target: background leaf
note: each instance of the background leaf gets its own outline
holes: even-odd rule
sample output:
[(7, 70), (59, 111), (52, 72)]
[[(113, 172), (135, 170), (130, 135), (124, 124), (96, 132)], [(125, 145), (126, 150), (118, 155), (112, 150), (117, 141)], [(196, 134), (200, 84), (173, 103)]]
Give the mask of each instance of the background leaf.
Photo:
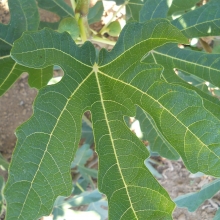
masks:
[(90, 8), (88, 16), (88, 23), (91, 24), (95, 23), (96, 22), (100, 21), (103, 14), (104, 10), (103, 2), (101, 1), (97, 1), (97, 3), (91, 8)]
[(172, 21), (172, 24), (182, 31), (183, 34), (189, 38), (197, 37), (210, 36), (214, 36), (219, 35), (220, 27), (219, 22), (220, 24), (220, 7), (219, 0), (211, 0), (206, 4), (198, 8), (183, 15), (177, 19)]
[(88, 159), (92, 156), (93, 152), (90, 148), (90, 146), (86, 144), (82, 146), (77, 150), (75, 157), (75, 158), (71, 165), (71, 168), (74, 168), (76, 166), (84, 166)]
[(213, 220), (218, 220), (220, 217), (220, 209), (218, 209)]
[(59, 22), (58, 31), (61, 33), (65, 31), (69, 33), (75, 41), (78, 37), (79, 37), (80, 33), (79, 27), (77, 22), (75, 18), (71, 17), (67, 17), (67, 18), (62, 19), (60, 23)]
[[(165, 68), (162, 76), (167, 82), (178, 84), (190, 89), (195, 90), (203, 99), (204, 104), (205, 108), (217, 117), (216, 120), (220, 120), (220, 105), (219, 100), (203, 92), (199, 89), (189, 84), (176, 75), (173, 68), (176, 68), (182, 72), (189, 74), (194, 74), (201, 78), (201, 79), (210, 81), (214, 82), (214, 79), (212, 79), (212, 73), (215, 78), (218, 73), (218, 67), (217, 67), (219, 59), (217, 55), (211, 54), (202, 53), (194, 51), (182, 49), (178, 48), (176, 44), (167, 44), (158, 48), (150, 53), (146, 54), (145, 58), (143, 60), (147, 63), (156, 63), (161, 65)], [(208, 68), (208, 62), (213, 68)], [(205, 73), (204, 69), (208, 69), (207, 70), (209, 74)], [(194, 56), (191, 61), (188, 57), (192, 57), (193, 54)], [(193, 59), (194, 63), (191, 63)], [(216, 83), (214, 84), (218, 83), (218, 79)]]
[(100, 220), (106, 220), (108, 217), (108, 205), (107, 201), (102, 200), (98, 200), (100, 201), (94, 202), (92, 203), (88, 206), (87, 211), (91, 211), (93, 210), (99, 214), (100, 216)]
[[(39, 7), (45, 10), (47, 10), (52, 12), (56, 14), (60, 17), (60, 21), (61, 20), (67, 17), (73, 17), (74, 15), (73, 9), (63, 0), (37, 0), (38, 4)], [(41, 21), (39, 27), (39, 29), (43, 29), (44, 27), (48, 27), (52, 29), (57, 30), (58, 28), (59, 22), (52, 22), (54, 23), (49, 22), (45, 22)]]
[[(138, 21), (139, 19), (139, 17), (140, 11), (144, 4), (147, 0), (130, 0), (126, 1), (126, 4), (125, 1), (126, 0), (113, 0), (115, 1), (117, 5), (121, 5), (124, 4), (126, 5), (126, 20)], [(106, 1), (110, 1), (112, 0), (108, 0)]]
[[(57, 220), (60, 219), (67, 219), (80, 218), (80, 216), (77, 216), (77, 212), (73, 210), (70, 209), (73, 207), (75, 207), (85, 205), (98, 201), (102, 198), (102, 194), (96, 190), (95, 190), (91, 192), (84, 192), (79, 195), (75, 196), (71, 198), (62, 197), (58, 197), (55, 202), (54, 207), (52, 214), (53, 214), (53, 219)], [(91, 218), (95, 218), (93, 214), (91, 215), (91, 212), (83, 212), (81, 217), (84, 216), (90, 217), (91, 216)], [(81, 214), (79, 213), (78, 213), (79, 215)]]
[[(220, 30), (219, 26), (220, 18), (220, 6), (218, 0), (212, 0), (202, 6), (198, 7), (194, 10), (183, 14), (183, 15), (176, 19), (170, 22), (180, 30), (181, 30), (183, 34), (189, 38), (201, 37), (208, 36), (217, 36)], [(156, 1), (152, 0), (147, 0), (144, 5), (140, 12), (140, 21), (143, 22), (149, 20), (153, 18), (166, 18), (168, 15), (181, 8), (183, 9), (189, 8), (189, 6), (193, 6), (198, 0), (189, 0), (185, 1), (177, 0), (173, 0), (170, 9), (167, 1), (157, 0)]]
[(197, 2), (198, 4), (199, 0), (183, 0), (185, 1), (179, 0), (172, 0), (171, 6), (170, 7), (168, 11), (168, 16), (172, 15), (173, 13), (181, 11), (185, 11), (191, 8), (196, 5)]
[(13, 60), (11, 59), (10, 55), (10, 51), (12, 47), (13, 42), (21, 36), (24, 31), (30, 30), (37, 30), (39, 22), (39, 17), (37, 7), (35, 0), (29, 0), (31, 1), (23, 0), (9, 0), (9, 6), (11, 15), (10, 24), (6, 25), (0, 23), (0, 67), (1, 65), (0, 74), (0, 95), (4, 94), (23, 72), (27, 72), (30, 74), (29, 81), (29, 85), (38, 89), (46, 85), (53, 74), (52, 67), (49, 67), (45, 69), (37, 70), (32, 69), (19, 65)]
[(186, 207), (190, 212), (194, 212), (202, 203), (208, 199), (212, 198), (219, 190), (220, 188), (220, 179), (217, 179), (212, 182), (208, 184), (205, 185), (200, 191), (193, 193), (189, 193), (178, 197), (174, 199), (175, 202), (178, 207)]
[(167, 1), (161, 0), (146, 0), (143, 6), (140, 11), (140, 22), (142, 22), (150, 20), (156, 18), (166, 18), (167, 16), (167, 12), (169, 9), (169, 7)]

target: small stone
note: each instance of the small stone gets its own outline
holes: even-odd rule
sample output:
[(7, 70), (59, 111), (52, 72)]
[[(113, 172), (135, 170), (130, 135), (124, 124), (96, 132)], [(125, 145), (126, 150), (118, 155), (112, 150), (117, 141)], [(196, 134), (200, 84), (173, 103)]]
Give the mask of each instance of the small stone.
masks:
[(27, 113), (26, 109), (23, 109), (22, 114), (22, 115), (26, 115), (26, 111)]
[(178, 218), (178, 220), (186, 220), (186, 216), (183, 214), (181, 214)]

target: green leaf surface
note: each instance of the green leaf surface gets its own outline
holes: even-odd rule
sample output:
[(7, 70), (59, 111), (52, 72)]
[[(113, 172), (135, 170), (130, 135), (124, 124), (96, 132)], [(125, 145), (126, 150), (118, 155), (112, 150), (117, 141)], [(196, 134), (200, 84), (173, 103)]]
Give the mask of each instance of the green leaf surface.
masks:
[(34, 0), (9, 0), (9, 7), (11, 16), (10, 23), (7, 25), (0, 23), (0, 46), (1, 50), (0, 52), (0, 56), (3, 56), (9, 54), (10, 48), (11, 48), (14, 41), (20, 37), (25, 30), (37, 30), (39, 22), (39, 17), (37, 8), (36, 4)]
[(82, 146), (77, 150), (75, 157), (75, 158), (71, 165), (71, 168), (73, 168), (77, 166), (81, 166), (85, 165), (85, 164), (90, 157), (92, 156), (93, 152), (90, 148), (90, 146), (86, 144)]
[(157, 63), (160, 64), (166, 68), (173, 69), (175, 68), (186, 73), (194, 75), (200, 78), (209, 82), (218, 87), (220, 87), (220, 58), (218, 54), (208, 54), (204, 52), (201, 52), (178, 48), (177, 44), (167, 44), (162, 47), (156, 49), (156, 50), (152, 51), (152, 54)]
[[(171, 23), (175, 26), (182, 31), (183, 34), (189, 38), (197, 37), (210, 36), (214, 36), (219, 35), (220, 29), (220, 7), (219, 0), (212, 0), (203, 6), (199, 7), (192, 11), (190, 11), (181, 16), (177, 19), (173, 20)], [(140, 21), (143, 22), (155, 18), (166, 18), (170, 14), (177, 10), (183, 10), (192, 6), (199, 1), (197, 0), (188, 0), (184, 1), (180, 0), (173, 0), (170, 9), (167, 1), (161, 0), (147, 0), (144, 5), (140, 12)]]
[(87, 211), (94, 211), (100, 215), (100, 218), (98, 219), (102, 220), (106, 220), (108, 217), (108, 205), (107, 201), (103, 200), (98, 200), (100, 201), (94, 202), (92, 203), (88, 206)]
[(106, 29), (106, 31), (110, 36), (114, 36), (115, 37), (119, 36), (119, 35), (121, 31), (121, 26), (119, 22), (119, 21), (116, 20), (116, 21), (111, 22)]
[[(38, 4), (39, 7), (45, 10), (52, 12), (56, 14), (60, 17), (60, 21), (61, 20), (67, 17), (73, 17), (74, 15), (73, 9), (63, 0), (37, 0)], [(59, 23), (60, 22), (45, 22), (41, 21), (39, 25), (39, 29), (43, 29), (45, 27), (52, 28), (50, 29), (56, 30), (58, 29)]]
[[(178, 84), (195, 91), (203, 98), (203, 103), (206, 109), (216, 116), (216, 120), (220, 121), (220, 104), (219, 100), (203, 92), (198, 88), (194, 86), (187, 83), (175, 74), (173, 69), (176, 68), (180, 71), (185, 73), (194, 75), (205, 80), (211, 81), (218, 84), (219, 80), (216, 82), (212, 79), (212, 75), (214, 77), (219, 74), (218, 60), (219, 60), (218, 56), (213, 54), (209, 54), (203, 53), (196, 51), (179, 49), (176, 44), (167, 44), (163, 46), (156, 49), (145, 55), (144, 62), (149, 63), (154, 63), (162, 65), (164, 69), (162, 76), (167, 82), (174, 84)], [(208, 67), (208, 62), (213, 68)], [(204, 68), (208, 73), (210, 74), (205, 74)], [(193, 54), (196, 57), (192, 57)], [(190, 56), (193, 59), (189, 59)], [(212, 73), (215, 72), (215, 74)]]
[(167, 12), (169, 9), (169, 7), (167, 1), (161, 0), (146, 0), (144, 4), (144, 5), (140, 11), (140, 22), (144, 22), (155, 18), (166, 18), (167, 16)]
[[(125, 0), (112, 0), (115, 1), (117, 5), (121, 5), (125, 3)], [(108, 1), (113, 1), (111, 0), (105, 0)]]
[(126, 9), (126, 17), (127, 19), (131, 18), (132, 20), (139, 21), (140, 12), (146, 0), (129, 0), (128, 2), (127, 0)]
[(78, 38), (80, 34), (80, 32), (78, 24), (75, 18), (71, 17), (67, 17), (67, 18), (62, 19), (60, 23), (59, 22), (58, 31), (59, 32), (61, 33), (65, 31), (67, 32), (71, 35), (74, 40)]
[(207, 83), (207, 81), (203, 80), (200, 78), (194, 75), (188, 74), (178, 70), (178, 73), (177, 73), (179, 77), (185, 81), (186, 81), (190, 84), (196, 87), (197, 88), (198, 88), (205, 93), (210, 94), (208, 95), (212, 95), (212, 94), (208, 89), (208, 85), (207, 87), (206, 83), (209, 85), (210, 88), (211, 84), (209, 83)]
[(172, 0), (171, 6), (170, 7), (168, 11), (168, 16), (171, 15), (176, 12), (181, 11), (186, 11), (186, 10), (191, 8), (196, 5), (197, 2), (198, 4), (199, 0), (183, 0), (185, 1), (181, 0)]
[[(130, 19), (134, 21), (139, 21), (140, 11), (144, 4), (147, 0), (125, 0), (127, 1), (123, 0), (114, 0), (118, 6), (119, 5), (125, 4), (126, 6), (126, 19), (128, 20)], [(108, 0), (106, 1), (110, 1), (112, 0)]]
[(208, 184), (207, 184), (199, 191), (194, 193), (190, 193), (183, 195), (180, 196), (175, 199), (174, 200), (177, 206), (180, 207), (186, 207), (190, 212), (194, 212), (200, 205), (208, 199), (212, 198), (219, 190), (220, 188), (220, 179), (217, 179), (212, 182)]
[[(72, 7), (69, 6), (65, 1), (61, 0), (37, 0), (38, 4), (39, 7), (45, 10), (51, 11), (52, 12), (56, 14), (60, 17), (60, 20), (62, 20), (68, 17), (74, 17), (74, 13)], [(101, 18), (103, 14), (104, 9), (102, 1), (98, 1), (92, 8), (90, 8), (88, 16), (88, 23), (91, 24), (100, 21)], [(54, 23), (49, 22), (45, 22), (41, 21), (39, 27), (39, 29), (43, 29), (45, 27), (52, 28), (50, 29), (56, 30), (58, 29), (59, 23), (60, 22), (52, 22)]]
[(100, 21), (103, 14), (104, 10), (103, 2), (101, 1), (97, 1), (97, 2), (93, 7), (89, 9), (88, 19), (88, 23), (91, 24), (96, 23), (94, 22), (98, 22)]
[(5, 181), (3, 176), (0, 176), (0, 213), (2, 216), (4, 209), (5, 208), (3, 208), (5, 203), (4, 199), (3, 190), (5, 185)]
[(151, 151), (159, 153), (160, 156), (173, 160), (177, 160), (179, 157), (179, 156), (175, 149), (171, 146), (158, 129), (154, 121), (150, 116), (150, 115), (145, 112), (145, 111), (138, 107), (137, 106), (136, 119), (138, 119), (139, 120), (142, 133), (143, 133), (143, 138), (141, 139), (149, 141)]
[(87, 188), (89, 183), (83, 178), (79, 178), (81, 179), (77, 179), (79, 180), (73, 184), (73, 186), (72, 195), (76, 195), (81, 194), (84, 189), (85, 192)]
[(220, 218), (220, 209), (218, 209), (215, 215), (213, 220), (219, 220)]
[(62, 19), (66, 17), (73, 17), (74, 15), (73, 9), (63, 0), (37, 0), (38, 4), (39, 7), (45, 10), (51, 11), (52, 12), (56, 14)]
[(5, 93), (18, 78), (23, 72), (27, 72), (30, 74), (29, 79), (29, 85), (38, 89), (46, 85), (49, 80), (52, 76), (53, 72), (52, 71), (52, 66), (45, 69), (39, 70), (32, 70), (29, 68), (20, 65), (10, 58), (10, 51), (12, 47), (13, 42), (21, 36), (24, 31), (31, 30), (37, 30), (39, 22), (39, 17), (37, 7), (35, 0), (9, 0), (9, 5), (11, 16), (10, 24), (6, 25), (0, 23), (0, 67), (1, 65), (0, 74), (0, 96)]
[(52, 214), (53, 214), (53, 219), (59, 219), (59, 217), (63, 219), (68, 219), (70, 216), (72, 220), (73, 219), (78, 219), (73, 217), (74, 215), (74, 211), (69, 208), (71, 208), (89, 204), (97, 201), (101, 199), (102, 198), (102, 194), (96, 190), (95, 190), (91, 192), (84, 192), (79, 195), (73, 197), (68, 199), (65, 197), (61, 197), (63, 196), (58, 197), (55, 202)]
[(154, 168), (148, 160), (149, 159), (145, 160), (145, 164), (146, 166), (152, 174), (154, 176), (157, 178), (162, 178), (163, 176), (155, 169), (157, 168)]
[(215, 36), (219, 35), (220, 29), (220, 7), (219, 0), (212, 0), (208, 2), (208, 3), (201, 7), (199, 7), (195, 10), (189, 12), (183, 15), (177, 19), (172, 21), (172, 24), (182, 31), (182, 33), (189, 38), (207, 36)]
[(85, 144), (90, 144), (90, 146), (93, 142), (94, 144), (94, 141), (92, 129), (85, 120), (82, 120), (82, 133), (81, 137), (84, 141)]
[[(105, 50), (100, 51), (98, 63), (95, 63), (96, 55), (94, 46), (89, 42), (78, 48), (67, 33), (60, 34), (47, 29), (32, 33), (25, 33), (21, 39), (16, 42), (12, 52), (13, 58), (21, 64), (36, 68), (41, 68), (56, 64), (64, 70), (64, 76), (59, 83), (45, 87), (40, 90), (34, 104), (34, 114), (30, 120), (16, 130), (18, 140), (10, 167), (10, 174), (5, 191), (7, 203), (7, 219), (21, 219), (26, 218), (35, 219), (43, 215), (48, 215), (51, 211), (53, 202), (58, 195), (66, 196), (70, 194), (72, 186), (70, 172), (70, 165), (79, 142), (81, 134), (81, 124), (82, 114), (87, 110), (91, 111), (96, 148), (99, 158), (99, 169), (98, 184), (99, 190), (107, 195), (109, 202), (109, 219), (129, 219), (161, 218), (172, 219), (172, 213), (174, 205), (167, 193), (154, 178), (144, 165), (144, 161), (149, 155), (148, 151), (138, 138), (131, 132), (124, 122), (123, 115), (135, 116), (135, 104), (140, 106), (148, 112), (154, 119), (159, 129), (167, 131), (166, 135), (173, 143), (180, 139), (179, 147), (184, 147), (183, 137), (185, 132), (189, 141), (194, 143), (198, 148), (202, 146), (193, 130), (189, 129), (190, 124), (181, 117), (175, 118), (180, 110), (189, 108), (189, 103), (194, 108), (205, 114), (209, 123), (213, 128), (217, 127), (209, 122), (214, 120), (210, 114), (203, 108), (201, 99), (197, 94), (181, 87), (172, 85), (160, 80), (162, 66), (140, 63), (141, 58), (149, 51), (168, 42), (187, 42), (186, 38), (166, 20), (156, 20), (142, 24), (132, 23), (124, 28), (115, 47), (110, 53)], [(173, 126), (174, 121), (181, 126), (182, 130), (170, 136), (168, 127)], [(179, 97), (190, 96), (189, 100), (185, 102), (181, 109), (177, 105), (173, 105)], [(200, 119), (193, 117), (192, 123), (200, 123)], [(203, 164), (199, 163), (195, 169), (202, 169)], [(130, 39), (130, 33), (135, 33), (135, 38)], [(172, 105), (167, 105), (167, 97)], [(216, 158), (211, 155), (210, 160)], [(209, 148), (205, 147), (209, 153)], [(194, 145), (190, 146), (194, 149)]]
[(95, 178), (97, 178), (98, 174), (97, 170), (88, 168), (86, 167), (81, 166), (80, 168), (79, 166), (79, 170), (82, 175), (83, 176), (87, 175), (87, 176)]
[(9, 164), (4, 157), (0, 154), (0, 163), (1, 169), (2, 169), (5, 170), (3, 169), (8, 170)]

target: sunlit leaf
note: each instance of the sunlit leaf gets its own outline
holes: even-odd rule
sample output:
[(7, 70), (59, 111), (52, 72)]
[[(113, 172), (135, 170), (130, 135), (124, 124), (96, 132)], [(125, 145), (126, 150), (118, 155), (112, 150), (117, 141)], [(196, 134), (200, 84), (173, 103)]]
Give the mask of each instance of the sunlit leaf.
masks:
[[(160, 79), (162, 69), (160, 65), (145, 64), (140, 62), (141, 58), (148, 52), (157, 47), (170, 42), (187, 42), (186, 38), (166, 20), (161, 19), (144, 23), (131, 23), (124, 28), (116, 45), (110, 53), (105, 50), (100, 50), (99, 60), (96, 64), (96, 54), (94, 46), (89, 42), (80, 47), (76, 46), (68, 33), (61, 34), (47, 29), (33, 33), (26, 33), (16, 42), (12, 52), (13, 58), (21, 64), (36, 68), (40, 68), (56, 64), (64, 70), (64, 76), (59, 83), (45, 87), (40, 90), (34, 104), (34, 114), (30, 120), (16, 130), (18, 140), (11, 163), (9, 177), (5, 191), (7, 203), (7, 214), (6, 219), (20, 219), (24, 218), (35, 219), (43, 215), (48, 215), (57, 196), (68, 196), (71, 192), (72, 186), (70, 174), (70, 165), (79, 142), (81, 134), (81, 121), (83, 113), (87, 110), (91, 111), (94, 135), (99, 162), (98, 186), (100, 191), (106, 194), (109, 204), (109, 219), (126, 219), (161, 218), (172, 219), (172, 213), (174, 205), (167, 193), (154, 178), (144, 165), (144, 161), (149, 155), (148, 151), (138, 138), (130, 131), (124, 122), (123, 116), (135, 116), (135, 105), (138, 105), (150, 114), (158, 128), (183, 158), (189, 163), (192, 153), (187, 154), (181, 149), (204, 149), (204, 155), (210, 154), (209, 159), (217, 161), (215, 168), (211, 167), (207, 170), (200, 155), (192, 155), (198, 160), (198, 166), (190, 163), (192, 170), (204, 170), (214, 174), (219, 167), (216, 155), (207, 143), (199, 142), (197, 134), (194, 130), (194, 125), (204, 125), (200, 118), (194, 117), (199, 110), (201, 116), (208, 124), (203, 132), (208, 133), (213, 130), (218, 131), (215, 119), (203, 106), (201, 98), (194, 92), (179, 86), (175, 86)], [(174, 103), (181, 98), (187, 98), (180, 107)], [(190, 108), (192, 118), (189, 122), (185, 118)], [(171, 135), (170, 128), (174, 126), (179, 126), (180, 130), (174, 129)], [(131, 38), (130, 34), (135, 34), (135, 38)], [(211, 140), (208, 135), (207, 140)], [(193, 145), (188, 145), (189, 141)]]

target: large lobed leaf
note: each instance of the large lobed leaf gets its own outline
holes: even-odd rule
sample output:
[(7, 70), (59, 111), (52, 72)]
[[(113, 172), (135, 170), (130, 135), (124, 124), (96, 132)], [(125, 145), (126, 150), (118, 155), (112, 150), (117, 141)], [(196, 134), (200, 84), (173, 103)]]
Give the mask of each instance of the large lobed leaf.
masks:
[(10, 24), (6, 25), (0, 23), (0, 68), (0, 96), (12, 85), (23, 72), (29, 72), (30, 77), (29, 78), (29, 84), (31, 87), (40, 88), (46, 85), (49, 80), (52, 76), (53, 72), (52, 71), (52, 67), (48, 67), (44, 69), (37, 70), (28, 68), (20, 65), (15, 62), (10, 56), (10, 51), (12, 47), (13, 42), (21, 36), (24, 31), (31, 30), (38, 30), (39, 18), (37, 7), (35, 0), (9, 0), (9, 5), (11, 16)]
[[(220, 105), (219, 100), (205, 93), (198, 88), (190, 85), (175, 74), (173, 70), (176, 69), (179, 71), (198, 77), (203, 80), (210, 82), (219, 87), (219, 81), (220, 67), (219, 56), (216, 54), (207, 54), (203, 52), (200, 52), (187, 49), (181, 49), (175, 44), (171, 43), (162, 46), (153, 50), (145, 56), (144, 62), (149, 63), (161, 64), (164, 68), (162, 76), (167, 82), (178, 84), (190, 89), (195, 90), (203, 99), (204, 105), (210, 112), (216, 116), (219, 122), (220, 116)], [(220, 20), (220, 6), (218, 1), (213, 0), (205, 5), (183, 15), (179, 18), (170, 22), (182, 31), (182, 33), (189, 37), (210, 35), (211, 33), (216, 34), (220, 31), (220, 26), (217, 24)], [(164, 1), (147, 0), (140, 13), (140, 19), (142, 22), (153, 18), (163, 18), (167, 17), (168, 7), (165, 11)], [(158, 151), (162, 156), (164, 149), (159, 150), (159, 146), (157, 146)], [(207, 34), (207, 27), (210, 27), (212, 31)], [(161, 135), (156, 130), (152, 130), (160, 137)], [(170, 148), (168, 144), (166, 144), (166, 149)], [(214, 9), (215, 13), (212, 13)], [(149, 131), (145, 130), (143, 131), (147, 132)], [(151, 124), (152, 128), (153, 124)]]
[[(10, 167), (10, 174), (5, 191), (7, 203), (7, 219), (35, 219), (43, 215), (48, 215), (57, 196), (69, 196), (72, 187), (69, 169), (81, 135), (81, 122), (82, 114), (87, 110), (91, 110), (96, 148), (99, 157), (99, 167), (98, 186), (100, 190), (107, 195), (109, 203), (109, 219), (167, 219), (172, 219), (171, 215), (174, 208), (173, 203), (166, 192), (154, 178), (144, 165), (144, 161), (149, 155), (148, 151), (138, 138), (130, 132), (123, 119), (124, 115), (135, 116), (135, 103), (149, 113), (160, 131), (167, 130), (166, 137), (173, 144), (178, 141), (178, 152), (182, 155), (186, 153), (180, 148), (189, 147), (184, 145), (184, 132), (186, 136), (186, 141), (198, 141), (197, 135), (193, 129), (193, 124), (200, 123), (200, 119), (195, 118), (188, 122), (185, 118), (187, 114), (186, 110), (190, 109), (193, 117), (199, 110), (214, 126), (214, 118), (203, 107), (201, 98), (195, 93), (182, 87), (170, 85), (160, 79), (162, 66), (140, 63), (141, 58), (149, 51), (168, 42), (186, 42), (186, 38), (166, 20), (156, 20), (142, 24), (133, 23), (125, 27), (114, 49), (110, 53), (104, 50), (100, 52), (98, 63), (95, 62), (96, 56), (94, 46), (88, 42), (78, 48), (67, 33), (61, 34), (45, 29), (37, 33), (25, 33), (22, 38), (17, 41), (12, 51), (13, 58), (22, 65), (26, 65), (34, 68), (43, 68), (55, 64), (63, 68), (65, 75), (59, 83), (40, 90), (34, 105), (34, 114), (30, 120), (16, 130), (18, 140)], [(170, 136), (169, 129), (176, 124), (180, 125), (180, 131), (175, 129), (176, 133)], [(176, 104), (179, 97), (186, 97), (186, 102), (180, 107)], [(203, 169), (199, 156), (198, 165), (195, 169)], [(208, 146), (204, 146), (206, 153), (211, 151)], [(210, 131), (210, 127), (206, 126), (204, 132)], [(203, 146), (196, 144), (198, 148)], [(214, 158), (211, 154), (210, 160)], [(184, 108), (185, 112), (180, 113)]]

